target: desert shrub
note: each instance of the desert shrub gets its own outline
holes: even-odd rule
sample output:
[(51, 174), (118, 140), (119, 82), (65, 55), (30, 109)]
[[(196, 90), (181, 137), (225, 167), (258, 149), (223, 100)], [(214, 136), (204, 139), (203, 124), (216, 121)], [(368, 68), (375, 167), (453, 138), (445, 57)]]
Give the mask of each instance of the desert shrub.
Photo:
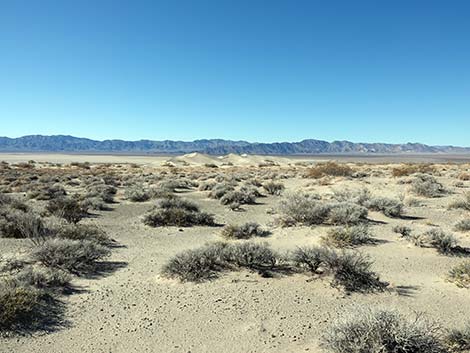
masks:
[(264, 190), (269, 194), (272, 195), (280, 195), (281, 193), (285, 188), (284, 184), (272, 181), (268, 181), (262, 185)]
[(265, 236), (269, 233), (262, 229), (260, 225), (257, 223), (252, 222), (248, 222), (241, 225), (229, 225), (223, 228), (221, 234), (223, 238), (230, 239), (248, 239), (252, 237), (261, 237)]
[(188, 211), (195, 212), (199, 212), (200, 210), (198, 205), (193, 202), (189, 200), (177, 197), (172, 197), (174, 198), (164, 198), (157, 200), (156, 207), (164, 209), (178, 208), (181, 209)]
[(353, 169), (348, 166), (344, 164), (340, 164), (335, 162), (329, 161), (330, 162), (320, 163), (313, 167), (308, 169), (307, 173), (307, 177), (319, 179), (325, 176), (351, 176), (353, 173)]
[(32, 287), (25, 287), (17, 286), (11, 283), (3, 281), (4, 282), (0, 282), (0, 333), (7, 333), (5, 332), (20, 330), (22, 327), (29, 326), (35, 318), (37, 313), (40, 309), (42, 302), (41, 298), (44, 294), (42, 292)]
[(457, 245), (457, 240), (452, 234), (446, 233), (440, 229), (433, 228), (424, 233), (424, 240), (425, 238), (430, 246), (436, 248), (440, 253), (447, 254), (451, 253)]
[(213, 189), (217, 184), (213, 181), (207, 181), (205, 182), (201, 182), (199, 185), (198, 190), (203, 191), (208, 191)]
[(21, 286), (25, 287), (32, 286), (39, 289), (50, 290), (62, 290), (70, 286), (71, 277), (68, 273), (58, 269), (52, 268), (46, 268), (31, 266), (27, 266), (17, 273), (13, 275), (13, 280)]
[(254, 204), (256, 201), (256, 196), (252, 193), (246, 191), (238, 190), (239, 191), (235, 190), (234, 191), (230, 191), (224, 194), (220, 199), (221, 204), (226, 205), (232, 204), (235, 203), (240, 205), (245, 204)]
[(149, 191), (145, 189), (142, 185), (135, 185), (131, 187), (130, 187), (125, 190), (125, 198), (133, 202), (144, 202), (149, 200), (150, 199), (150, 195)]
[(65, 190), (62, 186), (58, 184), (53, 184), (55, 185), (41, 185), (36, 188), (30, 190), (27, 194), (28, 198), (40, 200), (51, 200), (59, 197), (63, 197), (67, 194)]
[(366, 292), (383, 290), (387, 285), (387, 283), (381, 282), (378, 276), (375, 272), (371, 271), (371, 267), (373, 263), (366, 255), (358, 252), (343, 252), (339, 253), (335, 252), (328, 252), (328, 257), (324, 260), (328, 270), (333, 274), (333, 279), (332, 286), (342, 288), (348, 292)]
[(162, 275), (169, 278), (175, 278), (184, 281), (198, 282), (210, 279), (216, 277), (218, 272), (222, 271), (226, 267), (223, 252), (224, 252), (225, 244), (221, 243), (214, 243), (216, 244), (207, 245), (201, 248), (193, 250), (188, 250), (180, 253), (171, 258), (164, 266), (162, 270)]
[(0, 207), (5, 207), (14, 209), (19, 210), (25, 212), (29, 210), (29, 208), (25, 203), (18, 199), (5, 194), (0, 193)]
[(367, 218), (368, 212), (366, 208), (362, 206), (353, 203), (345, 202), (338, 203), (330, 204), (330, 210), (328, 218), (329, 222), (333, 224), (345, 224), (349, 225), (353, 224), (357, 224), (363, 221)]
[(449, 275), (449, 281), (454, 282), (457, 286), (466, 288), (470, 287), (470, 261), (465, 261), (454, 267), (450, 270)]
[(412, 229), (406, 226), (400, 225), (398, 225), (393, 228), (393, 232), (401, 235), (401, 237), (405, 238), (409, 238), (411, 235)]
[(221, 183), (214, 186), (209, 194), (209, 197), (212, 198), (216, 199), (220, 199), (225, 195), (230, 192), (234, 191), (234, 186), (231, 185), (226, 183)]
[(339, 202), (344, 202), (355, 203), (359, 205), (364, 206), (368, 203), (372, 196), (370, 191), (366, 188), (361, 188), (363, 189), (351, 190), (349, 189), (335, 190), (333, 194), (334, 199)]
[(0, 237), (9, 238), (29, 238), (34, 242), (43, 238), (46, 234), (46, 227), (45, 227), (41, 217), (30, 211), (26, 212), (5, 208), (0, 208)]
[(224, 257), (225, 261), (232, 265), (242, 268), (251, 269), (272, 269), (276, 264), (278, 260), (277, 254), (270, 249), (266, 244), (260, 244), (248, 242), (242, 242), (244, 243), (230, 244), (224, 248)]
[(425, 174), (417, 174), (415, 178), (411, 183), (411, 191), (419, 196), (428, 197), (432, 198), (442, 196), (446, 191), (443, 185), (434, 178), (433, 176)]
[(267, 245), (261, 244), (255, 244), (247, 242), (234, 244), (219, 243), (208, 244), (200, 248), (192, 250), (188, 250), (176, 255), (165, 264), (162, 270), (162, 275), (166, 277), (178, 279), (182, 281), (189, 281), (198, 282), (217, 277), (220, 272), (243, 268), (260, 271), (273, 268), (278, 261), (277, 254), (272, 251)]
[(322, 241), (325, 245), (330, 246), (342, 248), (347, 247), (353, 247), (373, 243), (374, 239), (372, 238), (370, 230), (367, 225), (356, 225), (358, 226), (341, 227), (337, 227), (330, 229), (326, 235), (322, 237)]
[(111, 245), (113, 242), (106, 233), (106, 232), (95, 225), (91, 224), (58, 224), (53, 226), (51, 232), (55, 236), (62, 239), (79, 240), (86, 240), (93, 241), (100, 244), (105, 245)]
[(108, 203), (113, 203), (114, 201), (114, 196), (116, 195), (117, 191), (116, 187), (110, 185), (102, 184), (97, 184), (99, 185), (94, 185), (89, 187), (87, 190), (86, 197), (89, 198), (98, 198), (102, 200), (103, 202)]
[(470, 192), (468, 192), (464, 194), (462, 199), (452, 202), (449, 206), (450, 209), (463, 209), (469, 211), (470, 211)]
[(307, 225), (320, 224), (324, 223), (328, 217), (331, 209), (330, 205), (323, 203), (319, 200), (317, 195), (298, 193), (288, 195), (279, 203), (279, 210), (283, 217), (292, 220), (292, 223), (302, 223)]
[(429, 164), (407, 164), (405, 165), (399, 166), (392, 169), (392, 175), (395, 177), (408, 176), (417, 173), (426, 173), (430, 174), (434, 172), (435, 171), (433, 166)]
[(388, 198), (384, 197), (374, 197), (368, 200), (364, 206), (371, 210), (381, 212), (385, 215), (389, 217), (401, 217), (403, 212), (404, 205), (401, 201)]
[(81, 201), (81, 205), (83, 209), (90, 210), (100, 210), (105, 211), (110, 209), (106, 202), (100, 197), (87, 197)]
[(73, 223), (77, 223), (83, 218), (87, 216), (87, 211), (80, 202), (77, 198), (65, 197), (59, 197), (61, 198), (56, 198), (49, 201), (46, 207), (47, 211), (56, 216), (64, 219), (69, 222)]
[(327, 330), (323, 338), (323, 345), (334, 353), (404, 353), (408, 352), (419, 353), (446, 353), (447, 349), (442, 342), (442, 333), (439, 327), (433, 322), (418, 314), (414, 317), (408, 318), (395, 311), (380, 309), (356, 309), (354, 311), (335, 321)]
[(166, 198), (158, 201), (155, 207), (148, 212), (144, 217), (143, 222), (147, 225), (154, 227), (163, 226), (174, 226), (189, 227), (195, 225), (215, 226), (214, 216), (201, 211), (197, 205), (190, 201), (178, 198)]
[(311, 272), (313, 274), (317, 273), (320, 267), (325, 264), (325, 259), (331, 257), (331, 253), (332, 251), (327, 248), (323, 247), (312, 246), (308, 247), (306, 246), (304, 247), (298, 247), (290, 254), (289, 258), (295, 268), (305, 271)]
[(470, 231), (470, 219), (464, 219), (466, 220), (462, 220), (456, 223), (455, 228), (456, 230), (466, 232), (466, 231)]
[(470, 323), (468, 323), (461, 329), (453, 329), (445, 336), (445, 341), (449, 348), (450, 352), (459, 352), (466, 351), (470, 350)]
[(422, 247), (432, 247), (437, 249), (439, 253), (448, 255), (460, 252), (466, 249), (462, 249), (458, 244), (457, 240), (453, 234), (445, 232), (439, 228), (433, 228), (421, 234), (409, 236), (408, 238), (414, 245)]
[(466, 172), (463, 172), (458, 175), (458, 179), (464, 181), (470, 181), (470, 173)]
[(85, 240), (75, 240), (54, 238), (47, 240), (34, 249), (31, 254), (32, 258), (46, 266), (62, 269), (77, 274), (93, 270), (96, 266), (96, 262), (105, 257), (110, 255), (109, 249), (93, 241)]

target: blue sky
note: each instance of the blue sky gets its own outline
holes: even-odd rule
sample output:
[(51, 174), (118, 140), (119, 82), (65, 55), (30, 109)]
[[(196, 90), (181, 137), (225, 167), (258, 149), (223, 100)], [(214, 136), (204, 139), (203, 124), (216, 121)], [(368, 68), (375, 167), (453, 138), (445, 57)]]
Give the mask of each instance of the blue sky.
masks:
[(100, 139), (177, 139), (220, 138), (267, 142), (276, 141), (295, 141), (307, 138), (369, 142), (421, 142), (431, 144), (470, 145), (470, 2), (462, 0), (444, 1), (422, 0), (366, 1), (188, 0), (148, 1), (92, 0), (70, 1), (0, 0), (0, 135), (14, 137), (29, 134), (65, 134)]

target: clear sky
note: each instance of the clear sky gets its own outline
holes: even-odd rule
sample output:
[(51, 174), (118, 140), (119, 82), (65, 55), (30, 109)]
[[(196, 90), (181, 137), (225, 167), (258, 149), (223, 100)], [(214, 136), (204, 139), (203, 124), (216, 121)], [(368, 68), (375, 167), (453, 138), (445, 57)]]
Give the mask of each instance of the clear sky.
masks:
[(470, 146), (470, 0), (369, 0), (320, 1), (310, 0), (148, 0), (76, 0), (0, 0), (0, 135), (14, 137), (30, 134), (67, 134), (98, 139), (175, 139), (222, 138), (264, 142), (279, 141), (295, 141), (308, 138), (362, 142), (416, 142)]

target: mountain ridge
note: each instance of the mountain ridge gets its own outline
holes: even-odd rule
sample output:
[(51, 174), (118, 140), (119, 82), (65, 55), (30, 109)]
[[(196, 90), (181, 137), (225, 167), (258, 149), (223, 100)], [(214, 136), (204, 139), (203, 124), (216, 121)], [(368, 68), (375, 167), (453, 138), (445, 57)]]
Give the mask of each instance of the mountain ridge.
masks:
[(307, 139), (297, 142), (281, 142), (265, 143), (216, 139), (200, 139), (192, 141), (183, 141), (167, 140), (157, 141), (145, 139), (134, 141), (129, 141), (118, 139), (96, 140), (66, 135), (28, 135), (17, 138), (0, 137), (0, 152), (79, 152), (162, 153), (187, 153), (196, 152), (217, 155), (232, 153), (243, 154), (286, 155), (327, 154), (385, 154), (408, 153), (470, 153), (470, 147), (446, 146), (434, 146), (418, 143), (393, 144), (387, 143), (357, 143), (349, 141), (334, 141), (330, 142), (313, 139)]

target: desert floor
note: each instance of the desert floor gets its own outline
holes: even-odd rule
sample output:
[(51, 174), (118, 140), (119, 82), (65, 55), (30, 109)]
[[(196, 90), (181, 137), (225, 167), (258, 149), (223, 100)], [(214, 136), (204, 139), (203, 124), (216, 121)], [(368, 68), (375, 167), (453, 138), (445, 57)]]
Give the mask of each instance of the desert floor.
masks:
[[(470, 233), (454, 231), (455, 222), (469, 217), (468, 211), (447, 208), (451, 202), (460, 198), (470, 185), (470, 181), (459, 181), (458, 174), (470, 171), (470, 165), (438, 162), (434, 176), (450, 191), (442, 197), (428, 198), (411, 195), (408, 184), (400, 182), (413, 176), (392, 177), (391, 170), (400, 159), (373, 161), (371, 165), (348, 159), (350, 168), (363, 171), (366, 175), (360, 178), (334, 177), (319, 179), (304, 178), (303, 174), (309, 159), (269, 158), (275, 164), (258, 167), (267, 158), (256, 156), (243, 157), (232, 155), (227, 160), (195, 154), (180, 157), (44, 155), (1, 154), (0, 159), (12, 163), (31, 160), (54, 163), (89, 162), (93, 165), (101, 163), (136, 163), (135, 173), (151, 174), (175, 168), (188, 179), (207, 173), (226, 175), (249, 172), (264, 178), (272, 177), (284, 184), (286, 188), (280, 196), (268, 196), (257, 199), (257, 204), (242, 206), (243, 211), (233, 211), (197, 188), (176, 191), (179, 196), (195, 201), (204, 211), (214, 214), (217, 222), (222, 225), (255, 221), (271, 232), (270, 236), (249, 241), (266, 242), (275, 250), (286, 251), (299, 246), (319, 244), (320, 236), (326, 233), (329, 226), (307, 226), (281, 227), (274, 224), (278, 203), (286, 194), (299, 191), (314, 192), (328, 197), (334, 190), (368, 188), (374, 196), (419, 200), (405, 207), (405, 218), (390, 218), (379, 212), (369, 211), (373, 235), (381, 243), (359, 247), (374, 260), (373, 270), (390, 284), (386, 291), (377, 293), (346, 293), (331, 286), (327, 279), (313, 279), (306, 274), (284, 275), (268, 278), (246, 271), (224, 273), (219, 278), (201, 283), (184, 283), (160, 276), (161, 267), (173, 256), (184, 250), (196, 248), (206, 243), (221, 240), (221, 227), (150, 227), (143, 224), (142, 217), (156, 201), (134, 202), (126, 200), (120, 187), (110, 211), (93, 211), (94, 216), (80, 221), (97, 225), (120, 244), (108, 259), (111, 270), (94, 278), (73, 277), (75, 293), (61, 297), (66, 306), (64, 326), (54, 331), (0, 339), (0, 351), (24, 353), (127, 352), (176, 352), (180, 353), (243, 352), (324, 352), (319, 340), (329, 323), (353, 306), (396, 308), (402, 313), (422, 312), (450, 328), (464, 324), (470, 317), (470, 289), (460, 288), (446, 280), (449, 270), (463, 261), (462, 257), (441, 255), (433, 248), (418, 248), (391, 231), (395, 225), (406, 225), (418, 233), (436, 226), (453, 233), (464, 247), (470, 247)], [(28, 240), (0, 238), (1, 253), (26, 253), (31, 245)], [(212, 163), (220, 164), (218, 169), (208, 167)], [(459, 156), (459, 162), (468, 158)], [(424, 157), (415, 161), (426, 161)]]

